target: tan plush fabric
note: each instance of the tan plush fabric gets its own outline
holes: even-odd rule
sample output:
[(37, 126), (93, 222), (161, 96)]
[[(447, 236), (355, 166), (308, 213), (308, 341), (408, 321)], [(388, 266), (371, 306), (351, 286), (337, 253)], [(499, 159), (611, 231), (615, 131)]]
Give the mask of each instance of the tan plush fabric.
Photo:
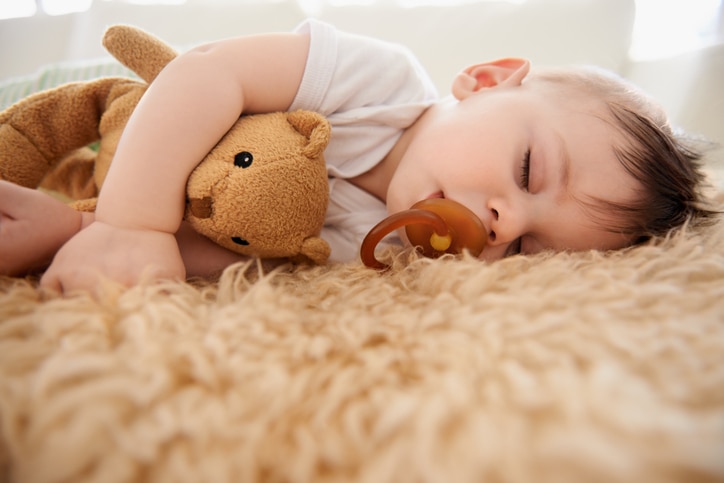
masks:
[[(323, 153), (331, 134), (329, 122), (320, 114), (301, 110), (290, 113), (272, 113), (241, 117), (192, 172), (186, 188), (187, 200), (186, 218), (196, 231), (229, 249), (243, 255), (271, 258), (292, 258), (323, 264), (330, 255), (330, 246), (319, 237), (325, 219), (329, 189)], [(145, 82), (120, 78), (106, 78), (66, 84), (24, 98), (0, 113), (0, 179), (33, 188), (40, 186), (76, 201), (73, 207), (83, 211), (92, 211), (127, 121), (152, 80), (176, 55), (175, 51), (160, 40), (137, 28), (119, 25), (107, 29), (103, 42), (109, 52), (141, 76)], [(97, 141), (97, 154), (86, 147)], [(236, 163), (237, 156), (247, 159), (245, 163)], [(203, 206), (202, 214), (193, 206)]]
[(266, 269), (253, 262), (227, 269), (218, 282), (174, 283), (120, 290), (107, 286), (98, 302), (85, 295), (63, 298), (36, 290), (32, 280), (0, 279), (0, 466), (6, 479), (22, 482), (232, 481), (317, 482), (723, 482), (724, 476), (724, 224), (699, 232), (684, 232), (662, 242), (612, 254), (588, 253), (516, 257), (489, 265), (473, 260), (428, 260), (398, 252), (393, 270), (382, 275), (356, 264)]

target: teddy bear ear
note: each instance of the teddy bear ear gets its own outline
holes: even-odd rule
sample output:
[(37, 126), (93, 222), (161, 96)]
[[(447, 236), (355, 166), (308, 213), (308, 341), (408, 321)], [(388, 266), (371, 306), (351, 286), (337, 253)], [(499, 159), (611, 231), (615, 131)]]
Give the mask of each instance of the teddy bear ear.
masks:
[(174, 49), (158, 38), (139, 28), (128, 25), (111, 25), (103, 35), (102, 43), (106, 50), (125, 66), (131, 70), (147, 83), (151, 83), (165, 66), (178, 55)]
[(306, 157), (311, 159), (318, 158), (323, 152), (329, 142), (331, 128), (325, 117), (312, 111), (298, 110), (288, 113), (287, 118), (288, 122), (301, 134), (305, 136), (309, 141), (302, 153)]
[(328, 243), (320, 237), (307, 237), (302, 243), (300, 254), (304, 256), (316, 264), (321, 265), (327, 261), (331, 253), (331, 249)]

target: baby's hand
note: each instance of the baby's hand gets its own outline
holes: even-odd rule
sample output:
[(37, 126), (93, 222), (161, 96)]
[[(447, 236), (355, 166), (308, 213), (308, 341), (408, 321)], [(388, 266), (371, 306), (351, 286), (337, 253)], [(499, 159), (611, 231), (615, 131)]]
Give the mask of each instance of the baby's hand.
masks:
[(142, 280), (169, 279), (185, 279), (185, 269), (174, 234), (150, 230), (121, 228), (101, 222), (95, 221), (72, 238), (59, 250), (49, 268), (41, 279), (41, 286), (52, 288), (66, 293), (75, 290), (84, 290), (93, 291), (97, 289), (99, 280), (105, 278), (129, 286)]

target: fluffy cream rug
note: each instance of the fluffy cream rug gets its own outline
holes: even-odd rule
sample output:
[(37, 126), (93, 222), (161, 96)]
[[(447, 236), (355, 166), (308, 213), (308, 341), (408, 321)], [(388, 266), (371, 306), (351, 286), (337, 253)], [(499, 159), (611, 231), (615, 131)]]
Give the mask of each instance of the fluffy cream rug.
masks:
[(230, 267), (217, 282), (135, 287), (126, 291), (108, 287), (99, 301), (83, 295), (63, 298), (39, 291), (32, 280), (0, 278), (0, 479), (21, 482), (334, 482), (689, 482), (724, 481), (724, 223), (698, 233), (684, 232), (661, 242), (614, 254), (585, 253), (512, 258), (489, 266), (473, 260), (426, 260), (401, 252), (392, 271), (381, 275), (355, 263), (325, 267), (264, 269), (254, 263)]

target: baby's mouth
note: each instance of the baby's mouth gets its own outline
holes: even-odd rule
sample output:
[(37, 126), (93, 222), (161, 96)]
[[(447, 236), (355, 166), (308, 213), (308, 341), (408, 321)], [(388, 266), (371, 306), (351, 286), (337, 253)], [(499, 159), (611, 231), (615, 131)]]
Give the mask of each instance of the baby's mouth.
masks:
[[(438, 199), (448, 199), (445, 194), (442, 190), (436, 192), (429, 195), (425, 200)], [(480, 220), (489, 235), (491, 241), (495, 240), (495, 233), (490, 230), (484, 222)], [(450, 199), (450, 201), (455, 201), (457, 200)], [(403, 238), (404, 241), (407, 238)]]
[(489, 232), (480, 218), (472, 211), (460, 203), (446, 198), (442, 191), (438, 191), (411, 206), (410, 209), (396, 213), (383, 220), (371, 230), (363, 242), (361, 250), (363, 258), (368, 266), (378, 266), (379, 262), (370, 258), (377, 243), (389, 233), (396, 229), (402, 241), (419, 247), (425, 256), (436, 257), (444, 253), (460, 253), (465, 249), (477, 257), (483, 250), (489, 238)]

